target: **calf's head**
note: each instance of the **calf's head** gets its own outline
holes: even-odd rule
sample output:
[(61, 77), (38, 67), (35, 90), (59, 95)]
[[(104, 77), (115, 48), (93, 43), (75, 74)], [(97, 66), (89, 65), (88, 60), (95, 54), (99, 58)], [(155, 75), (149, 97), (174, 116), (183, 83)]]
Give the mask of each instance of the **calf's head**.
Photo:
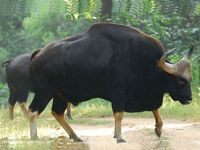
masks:
[(172, 99), (176, 101), (177, 99), (180, 103), (184, 104), (188, 104), (190, 103), (192, 99), (191, 88), (190, 84), (191, 80), (190, 65), (189, 59), (192, 54), (193, 50), (193, 45), (188, 52), (185, 55), (179, 62), (173, 64), (166, 62), (166, 57), (174, 51), (174, 49), (166, 52), (160, 59), (158, 64), (161, 69), (165, 72), (167, 73), (167, 85), (168, 83), (167, 89), (167, 93), (168, 91)]

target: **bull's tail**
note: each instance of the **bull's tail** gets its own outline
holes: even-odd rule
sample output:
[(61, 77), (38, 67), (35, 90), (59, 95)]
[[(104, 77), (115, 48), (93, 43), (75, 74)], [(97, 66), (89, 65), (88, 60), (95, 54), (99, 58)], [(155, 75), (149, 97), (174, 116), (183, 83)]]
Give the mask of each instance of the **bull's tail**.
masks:
[(40, 52), (41, 48), (37, 50), (32, 53), (31, 58), (31, 62), (33, 60), (36, 55)]
[(2, 63), (2, 67), (6, 67), (12, 60), (9, 60), (5, 61)]

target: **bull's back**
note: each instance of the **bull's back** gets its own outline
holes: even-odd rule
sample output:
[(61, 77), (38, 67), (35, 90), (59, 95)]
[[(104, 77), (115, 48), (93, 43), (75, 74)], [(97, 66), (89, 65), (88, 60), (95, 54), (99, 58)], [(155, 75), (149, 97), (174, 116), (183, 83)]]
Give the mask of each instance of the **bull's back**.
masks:
[(51, 44), (44, 48), (43, 52), (36, 57), (33, 61), (31, 68), (31, 74), (34, 80), (37, 84), (36, 86), (43, 83), (41, 82), (47, 82), (57, 89), (64, 91), (68, 95), (76, 95), (79, 97), (87, 97), (89, 93), (89, 95), (101, 95), (109, 83), (107, 82), (112, 79), (110, 79), (110, 74), (112, 63), (112, 55), (113, 57), (112, 47), (107, 39), (102, 39), (97, 36), (95, 37), (86, 33), (82, 35), (77, 37), (71, 37), (74, 39), (65, 39)]
[(100, 29), (93, 26), (88, 32), (59, 41), (50, 44), (45, 47), (33, 61), (31, 66), (32, 74), (35, 83), (37, 83), (38, 87), (42, 84), (46, 85), (41, 82), (46, 82), (57, 89), (63, 91), (68, 96), (80, 98), (83, 97), (101, 97), (101, 95), (105, 95), (110, 92), (115, 85), (119, 86), (123, 82), (127, 82), (140, 79), (140, 75), (153, 75), (150, 73), (153, 68), (155, 70), (156, 61), (163, 53), (159, 43), (156, 44), (147, 38), (139, 31), (118, 26), (115, 26), (111, 29), (109, 24), (109, 27), (100, 25)]

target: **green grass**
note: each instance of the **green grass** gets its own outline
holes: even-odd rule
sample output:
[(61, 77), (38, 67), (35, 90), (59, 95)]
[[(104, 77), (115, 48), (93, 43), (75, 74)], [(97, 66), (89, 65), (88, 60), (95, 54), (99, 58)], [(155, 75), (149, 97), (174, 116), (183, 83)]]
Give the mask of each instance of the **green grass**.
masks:
[[(49, 128), (56, 130), (61, 128), (60, 126), (51, 114), (51, 107), (52, 103), (51, 101), (45, 110), (40, 116), (38, 120), (38, 132), (40, 139), (39, 141), (32, 141), (30, 140), (29, 131), (29, 124), (28, 120), (24, 117), (22, 112), (19, 106), (16, 104), (14, 111), (14, 120), (12, 121), (9, 120), (8, 108), (2, 105), (0, 109), (0, 150), (5, 150), (9, 149), (18, 150), (26, 150), (24, 149), (38, 150), (51, 149), (53, 143), (55, 143), (55, 138), (45, 137), (46, 133), (39, 135), (41, 134), (40, 130), (46, 129)], [(95, 100), (91, 100), (90, 102), (82, 103), (78, 106), (72, 108), (72, 113), (74, 120), (69, 120), (69, 124), (95, 125), (110, 124), (110, 121), (106, 121), (95, 119), (94, 116), (99, 117), (111, 116), (112, 112), (111, 113), (111, 108), (109, 102), (103, 101), (99, 99)], [(29, 105), (30, 101), (29, 100), (27, 105)]]
[[(191, 104), (187, 105), (182, 105), (180, 102), (176, 101), (176, 102), (174, 101), (167, 95), (164, 97), (163, 104), (159, 110), (162, 117), (167, 118), (171, 118), (185, 120), (199, 121), (200, 119), (200, 90), (195, 90), (195, 92), (193, 92), (193, 99)], [(125, 117), (126, 116), (131, 117), (142, 117), (146, 118), (153, 117), (153, 114), (150, 112), (141, 112), (137, 113), (126, 113)]]
[(111, 116), (112, 114), (111, 103), (107, 101), (103, 100), (99, 98), (97, 98), (86, 102), (80, 103), (78, 106), (74, 108), (73, 112), (73, 116), (78, 117), (102, 117)]
[[(51, 149), (52, 143), (54, 143), (55, 139), (50, 137), (45, 137), (46, 133), (43, 135), (39, 135), (39, 137), (43, 137), (38, 141), (31, 141), (29, 135), (29, 124), (27, 120), (23, 115), (18, 105), (16, 105), (14, 113), (14, 120), (10, 121), (9, 119), (7, 107), (3, 106), (0, 107), (0, 150), (8, 149), (21, 150), (25, 149), (38, 150)], [(99, 120), (94, 118), (100, 118), (113, 116), (112, 115), (111, 103), (98, 98), (93, 100), (81, 103), (76, 107), (72, 107), (72, 115), (74, 120), (68, 122), (71, 124), (94, 125), (111, 124), (112, 122), (105, 120), (101, 119)], [(189, 105), (182, 106), (179, 102), (175, 102), (171, 100), (169, 96), (165, 96), (163, 105), (160, 110), (161, 114), (163, 118), (172, 118), (184, 120), (200, 121), (200, 106), (199, 95), (200, 93), (198, 89), (193, 93), (193, 102)], [(40, 116), (38, 122), (38, 133), (41, 134), (40, 130), (46, 129), (48, 128), (56, 130), (61, 128), (59, 124), (55, 120), (51, 113), (51, 108), (52, 102), (50, 102), (46, 109)], [(125, 113), (125, 117), (132, 117), (153, 118), (152, 112), (143, 112), (141, 113)], [(30, 102), (29, 99), (27, 106)]]

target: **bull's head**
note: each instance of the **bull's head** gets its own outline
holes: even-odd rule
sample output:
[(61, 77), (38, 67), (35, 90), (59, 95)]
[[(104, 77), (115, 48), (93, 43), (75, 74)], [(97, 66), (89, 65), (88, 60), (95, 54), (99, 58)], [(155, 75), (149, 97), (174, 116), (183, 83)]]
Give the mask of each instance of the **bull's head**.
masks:
[(168, 79), (169, 77), (168, 84), (169, 82), (168, 91), (173, 100), (178, 100), (183, 104), (187, 104), (191, 102), (192, 98), (190, 83), (191, 81), (190, 65), (189, 58), (191, 57), (193, 50), (193, 45), (188, 52), (185, 55), (179, 62), (173, 64), (166, 62), (166, 57), (171, 54), (174, 50), (174, 49), (171, 50), (166, 52), (160, 59), (158, 64), (160, 68), (164, 71), (168, 73)]

